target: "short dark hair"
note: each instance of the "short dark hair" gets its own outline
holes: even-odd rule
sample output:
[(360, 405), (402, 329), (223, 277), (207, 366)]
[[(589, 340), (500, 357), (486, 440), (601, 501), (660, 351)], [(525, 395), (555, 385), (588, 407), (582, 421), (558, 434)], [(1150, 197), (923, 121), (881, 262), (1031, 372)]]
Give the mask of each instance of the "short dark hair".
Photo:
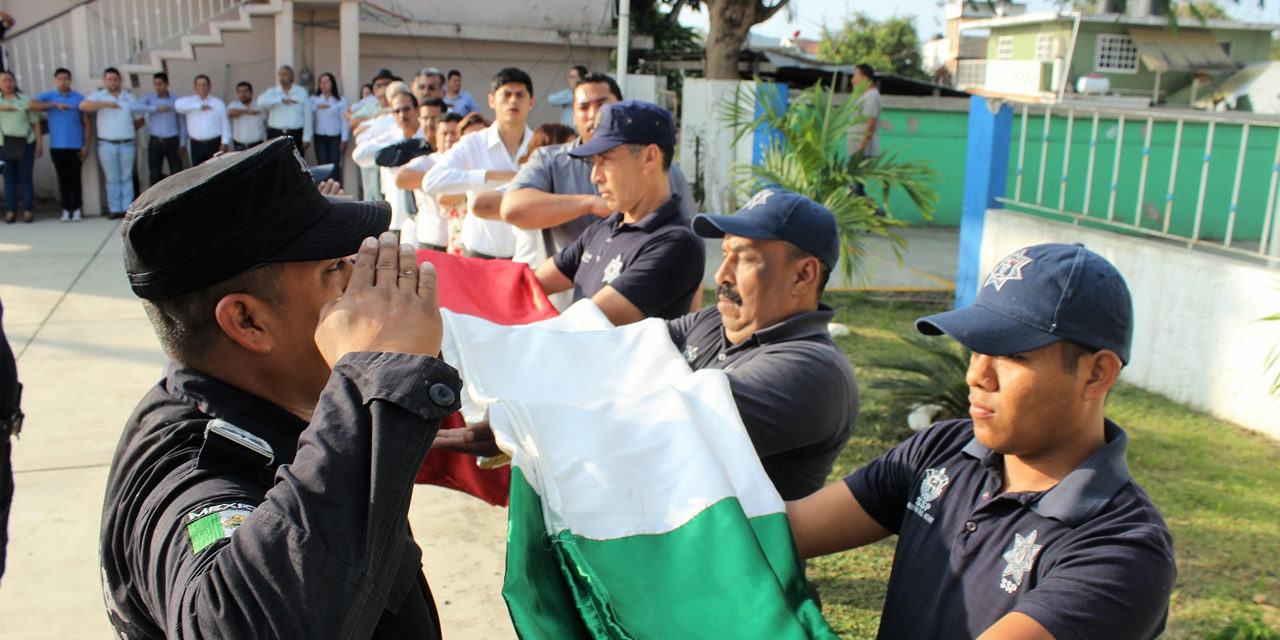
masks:
[(193, 84), (201, 79), (203, 79), (211, 85), (211, 80), (208, 75), (202, 73), (195, 76), (193, 80)]
[(493, 77), (490, 84), (490, 94), (496, 93), (498, 89), (507, 84), (516, 83), (524, 84), (530, 96), (534, 96), (533, 84), (529, 75), (524, 71), (515, 67), (506, 67), (499, 70)]
[[(818, 259), (820, 270), (818, 280), (817, 296), (820, 301), (827, 285), (831, 274), (832, 268), (824, 263), (821, 259)], [(800, 259), (817, 256), (795, 245), (786, 242), (788, 264)]]
[(593, 72), (581, 77), (579, 81), (579, 85), (602, 83), (608, 85), (610, 93), (619, 101), (623, 100), (622, 92), (615, 79), (603, 73), (597, 72)]
[(461, 76), (460, 70), (454, 69), (450, 69), (447, 73), (447, 79), (450, 79), (456, 76)]
[(856, 69), (860, 72), (872, 82), (876, 82), (877, 78), (876, 73), (873, 67), (866, 63), (860, 63), (856, 65)]
[(447, 123), (450, 122), (459, 122), (463, 120), (463, 116), (456, 112), (448, 112), (443, 114), (438, 122), (438, 123), (443, 122)]
[(447, 109), (448, 107), (447, 103), (441, 98), (437, 96), (430, 96), (423, 100), (421, 106), (434, 106), (443, 109)]
[(578, 72), (580, 80), (588, 74), (588, 68), (583, 65), (575, 65), (570, 68)]
[(58, 75), (65, 74), (69, 77), (73, 74), (67, 69), (62, 67), (60, 67), (55, 70), (54, 77), (56, 78)]
[(157, 72), (153, 74), (153, 80), (158, 79), (163, 80), (167, 85), (169, 82), (169, 78), (166, 72), (160, 71), (162, 72)]
[[(674, 147), (656, 145), (660, 150), (662, 158), (662, 165), (664, 172), (669, 172), (672, 164), (674, 152)], [(633, 156), (638, 156), (648, 145), (646, 144), (625, 144)]]
[(103, 72), (104, 78), (108, 74), (114, 74), (118, 76), (122, 75), (119, 70), (113, 67), (107, 67)]
[(1074, 373), (1079, 359), (1096, 353), (1101, 350), (1070, 340), (1065, 339), (1061, 340), (1062, 346), (1061, 356), (1063, 369), (1068, 373)]
[(416, 97), (411, 91), (407, 91), (402, 93), (397, 94), (393, 100), (403, 96), (407, 96), (409, 97), (413, 107), (415, 109), (419, 108), (419, 103)]
[(267, 263), (200, 290), (161, 300), (143, 300), (143, 305), (164, 351), (174, 360), (189, 366), (199, 366), (214, 343), (220, 329), (216, 319), (216, 307), (220, 300), (227, 295), (242, 293), (260, 298), (272, 305), (280, 304), (280, 283), (283, 263)]
[(295, 74), (294, 70), (290, 65), (284, 64), (286, 65), (281, 65), (278, 70), (288, 70), (291, 75)]
[(246, 81), (240, 81), (236, 86), (237, 91), (241, 87), (245, 87), (252, 91), (253, 91), (253, 87), (250, 82)]

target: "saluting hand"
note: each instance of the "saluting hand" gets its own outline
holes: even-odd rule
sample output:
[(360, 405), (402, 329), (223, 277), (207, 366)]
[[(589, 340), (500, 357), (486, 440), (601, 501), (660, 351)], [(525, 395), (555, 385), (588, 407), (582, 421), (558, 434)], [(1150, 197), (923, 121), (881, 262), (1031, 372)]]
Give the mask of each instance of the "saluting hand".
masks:
[(379, 239), (366, 238), (357, 255), (350, 280), (343, 294), (323, 307), (314, 337), (322, 355), (331, 368), (346, 352), (377, 351), (438, 355), (442, 343), (443, 325), (439, 310), (435, 268), (428, 262), (418, 267), (415, 253), (409, 245), (397, 246), (395, 233), (384, 232)]

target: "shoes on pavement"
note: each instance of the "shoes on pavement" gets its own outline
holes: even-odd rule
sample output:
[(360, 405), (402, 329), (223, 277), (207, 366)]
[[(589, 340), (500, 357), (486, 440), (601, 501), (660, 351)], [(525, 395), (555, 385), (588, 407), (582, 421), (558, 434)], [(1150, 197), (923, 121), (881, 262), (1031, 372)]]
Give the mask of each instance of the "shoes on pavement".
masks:
[(77, 223), (82, 221), (82, 212), (80, 209), (76, 209), (72, 214), (72, 221)]
[(60, 219), (62, 223), (70, 222), (71, 218), (71, 213), (67, 210), (63, 210)]

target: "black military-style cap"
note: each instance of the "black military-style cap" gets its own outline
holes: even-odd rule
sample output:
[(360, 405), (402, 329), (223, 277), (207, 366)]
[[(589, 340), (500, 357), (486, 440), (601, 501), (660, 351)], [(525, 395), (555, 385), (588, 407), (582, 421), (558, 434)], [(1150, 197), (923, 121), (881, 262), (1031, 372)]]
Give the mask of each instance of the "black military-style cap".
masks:
[(165, 299), (205, 288), (264, 263), (322, 260), (354, 254), (364, 238), (387, 230), (391, 214), (385, 202), (362, 202), (321, 196), (290, 138), (282, 136), (239, 153), (226, 154), (166, 178), (145, 191), (128, 210), (122, 227), (125, 249), (125, 266), (133, 293), (144, 299)]

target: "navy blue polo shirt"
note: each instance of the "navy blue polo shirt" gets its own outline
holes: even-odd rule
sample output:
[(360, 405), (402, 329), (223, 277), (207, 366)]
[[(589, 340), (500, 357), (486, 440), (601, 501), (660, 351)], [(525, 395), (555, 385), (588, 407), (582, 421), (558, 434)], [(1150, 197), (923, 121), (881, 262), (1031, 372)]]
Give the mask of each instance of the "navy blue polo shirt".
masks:
[(1108, 419), (1105, 429), (1106, 445), (1046, 492), (1001, 493), (1004, 457), (977, 442), (971, 420), (945, 421), (917, 434), (844, 479), (863, 510), (899, 537), (879, 633), (880, 638), (974, 638), (1011, 611), (1021, 612), (1036, 620), (1059, 640), (1112, 638), (1121, 639), (1155, 638), (1164, 628), (1176, 572), (1171, 535), (1157, 509), (1129, 474), (1125, 460), (1126, 434)]
[(571, 244), (554, 256), (554, 264), (560, 272), (573, 281), (574, 301), (590, 298), (606, 286), (611, 286), (648, 317), (676, 318), (688, 312), (694, 296), (699, 292), (705, 265), (705, 244), (692, 230), (687, 220), (683, 217), (680, 197), (674, 193), (664, 204), (634, 224), (623, 223), (623, 213), (617, 212), (592, 224)]
[(667, 322), (671, 338), (693, 369), (721, 369), (726, 372), (739, 413), (766, 472), (784, 500), (797, 500), (820, 489), (856, 426), (859, 398), (855, 373), (848, 360), (828, 334), (827, 325), (834, 316), (834, 309), (823, 304), (818, 310), (799, 314), (758, 331), (736, 346), (726, 337), (719, 310), (714, 306)]

